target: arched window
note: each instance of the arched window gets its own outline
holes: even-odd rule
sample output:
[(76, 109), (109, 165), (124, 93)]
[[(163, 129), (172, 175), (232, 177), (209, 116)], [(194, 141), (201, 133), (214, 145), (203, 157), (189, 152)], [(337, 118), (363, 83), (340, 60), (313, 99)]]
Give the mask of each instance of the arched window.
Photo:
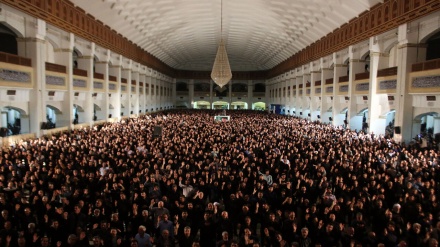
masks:
[(429, 60), (436, 59), (440, 58), (440, 31), (438, 32), (426, 41), (427, 46), (426, 53), (426, 60)]
[(382, 24), (382, 12), (379, 8), (377, 16), (377, 24), (378, 26)]
[(414, 0), (414, 8), (418, 8), (421, 4), (421, 0)]
[(384, 16), (384, 22), (387, 22), (389, 19), (389, 7), (387, 6), (385, 7)]
[(410, 1), (404, 1), (404, 13), (405, 13), (409, 12), (410, 8)]
[(15, 33), (10, 29), (4, 25), (0, 24), (0, 44), (1, 42), (0, 48), (0, 52), (3, 52), (11, 54), (18, 55), (18, 51), (16, 37)]
[(397, 1), (394, 1), (392, 7), (392, 17), (393, 19), (397, 17), (398, 15), (398, 6)]

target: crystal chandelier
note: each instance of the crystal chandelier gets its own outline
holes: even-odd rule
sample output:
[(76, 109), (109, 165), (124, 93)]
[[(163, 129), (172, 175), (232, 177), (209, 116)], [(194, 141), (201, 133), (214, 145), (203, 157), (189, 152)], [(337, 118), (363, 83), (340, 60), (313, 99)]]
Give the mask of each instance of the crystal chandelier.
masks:
[(222, 35), (222, 2), (221, 4), (221, 38), (212, 70), (211, 75), (212, 80), (221, 88), (227, 84), (231, 80), (232, 76), (232, 74), (229, 62), (228, 57)]

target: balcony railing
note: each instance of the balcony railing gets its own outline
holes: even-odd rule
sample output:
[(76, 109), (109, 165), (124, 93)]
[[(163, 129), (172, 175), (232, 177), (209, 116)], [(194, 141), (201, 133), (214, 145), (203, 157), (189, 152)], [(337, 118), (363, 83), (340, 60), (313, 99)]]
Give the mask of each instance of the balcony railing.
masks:
[(397, 67), (392, 67), (390, 68), (382, 69), (378, 71), (377, 76), (378, 77), (392, 76), (397, 75)]
[(364, 73), (359, 73), (355, 75), (355, 80), (358, 80), (369, 79), (370, 75), (370, 72), (362, 72)]
[(103, 80), (104, 79), (104, 75), (100, 73), (96, 73), (96, 71), (94, 74), (94, 78), (97, 79), (102, 79)]
[(83, 70), (75, 68), (73, 70), (73, 75), (81, 76), (83, 77), (87, 77), (87, 71), (85, 70)]
[(347, 75), (348, 76), (343, 76), (339, 77), (339, 83), (342, 83), (350, 81), (349, 80), (349, 76)]
[(50, 63), (46, 62), (45, 64), (46, 68), (46, 71), (51, 71), (53, 72), (64, 73), (65, 75), (66, 71), (66, 66), (61, 65), (57, 64)]
[(330, 79), (326, 79), (325, 83), (326, 85), (333, 84), (333, 78), (328, 78)]
[(109, 81), (116, 82), (117, 82), (117, 80), (116, 76), (113, 76), (109, 75)]
[(18, 65), (31, 67), (32, 66), (32, 62), (31, 59), (19, 56), (12, 54), (1, 52), (0, 53), (0, 62), (11, 63), (9, 64), (14, 64)]
[(439, 69), (440, 67), (440, 59), (435, 59), (433, 60), (429, 60), (424, 62), (418, 63), (412, 65), (412, 72), (423, 71), (428, 70)]

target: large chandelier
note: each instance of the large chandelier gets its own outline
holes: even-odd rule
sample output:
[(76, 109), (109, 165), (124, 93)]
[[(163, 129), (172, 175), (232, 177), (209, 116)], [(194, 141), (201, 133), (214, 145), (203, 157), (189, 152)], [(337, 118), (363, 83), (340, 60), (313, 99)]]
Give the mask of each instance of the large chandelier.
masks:
[(227, 84), (232, 78), (232, 74), (229, 62), (228, 57), (222, 35), (222, 1), (221, 4), (221, 38), (212, 70), (211, 75), (212, 80), (221, 88)]

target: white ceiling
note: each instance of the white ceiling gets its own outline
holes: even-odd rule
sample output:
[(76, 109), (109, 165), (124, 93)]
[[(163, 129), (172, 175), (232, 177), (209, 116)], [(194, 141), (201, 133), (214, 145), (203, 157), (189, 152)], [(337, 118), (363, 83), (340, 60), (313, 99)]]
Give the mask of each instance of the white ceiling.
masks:
[(267, 70), (285, 60), (311, 43), (319, 39), (383, 0), (223, 0), (223, 36), (221, 32), (221, 0), (70, 0), (75, 4), (170, 66), (176, 69), (210, 71), (212, 67), (219, 42), (222, 36), (226, 44), (232, 71), (240, 71)]

